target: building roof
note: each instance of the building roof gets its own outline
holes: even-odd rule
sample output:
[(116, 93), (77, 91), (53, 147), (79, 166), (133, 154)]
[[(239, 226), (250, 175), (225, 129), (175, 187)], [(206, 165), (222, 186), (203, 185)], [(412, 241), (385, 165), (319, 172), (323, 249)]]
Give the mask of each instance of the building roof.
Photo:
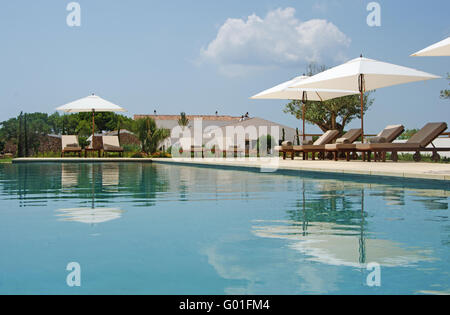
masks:
[[(203, 129), (209, 127), (219, 127), (233, 123), (239, 121), (242, 117), (227, 116), (205, 115), (188, 115), (186, 116), (189, 120), (188, 128), (192, 128), (194, 123), (195, 119), (202, 119), (202, 125)], [(135, 120), (149, 117), (154, 119), (158, 128), (162, 128), (171, 130), (178, 126), (178, 121), (181, 115), (135, 115), (134, 118)]]
[(254, 127), (265, 126), (270, 127), (274, 126), (285, 129), (286, 130), (291, 130), (295, 132), (294, 128), (279, 124), (262, 118), (256, 117), (252, 118), (249, 118), (228, 124), (226, 126), (221, 127), (224, 128), (231, 126), (244, 126), (242, 127), (251, 126), (256, 126)]
[[(225, 122), (239, 121), (242, 117), (223, 115), (186, 115), (187, 119), (192, 120), (202, 118), (203, 120), (212, 121), (227, 121)], [(174, 120), (178, 121), (180, 119), (180, 115), (134, 115), (135, 120), (149, 117), (154, 119), (155, 121), (168, 120)]]
[[(271, 134), (271, 128), (274, 127), (278, 128), (279, 137), (282, 137), (282, 129), (286, 130), (285, 131), (285, 136), (287, 140), (294, 141), (296, 134), (296, 129), (286, 126), (267, 120), (257, 117), (253, 118), (248, 118), (241, 121), (236, 122), (219, 127), (225, 136), (228, 127), (237, 127), (242, 126), (240, 127), (246, 128), (250, 126), (254, 126), (255, 128), (259, 129), (259, 127), (267, 127), (266, 133)], [(210, 133), (214, 133), (213, 129)], [(262, 129), (261, 132), (265, 132)]]
[[(280, 136), (281, 137), (282, 129), (285, 129), (285, 139), (287, 140), (294, 141), (296, 134), (295, 128), (282, 125), (271, 121), (256, 117), (254, 118), (246, 118), (242, 121), (242, 116), (229, 116), (221, 115), (223, 116), (215, 115), (187, 115), (189, 122), (188, 128), (192, 130), (195, 119), (202, 118), (202, 124), (203, 132), (207, 127), (210, 133), (215, 129), (220, 128), (224, 132), (226, 131), (226, 127), (231, 126), (242, 126), (245, 128), (248, 126), (254, 126), (258, 128), (261, 126), (267, 126), (268, 128), (267, 133), (271, 132), (270, 128), (274, 126), (279, 128)], [(149, 117), (154, 119), (158, 127), (172, 130), (173, 128), (178, 126), (178, 121), (181, 115), (135, 115), (133, 119), (140, 119)]]

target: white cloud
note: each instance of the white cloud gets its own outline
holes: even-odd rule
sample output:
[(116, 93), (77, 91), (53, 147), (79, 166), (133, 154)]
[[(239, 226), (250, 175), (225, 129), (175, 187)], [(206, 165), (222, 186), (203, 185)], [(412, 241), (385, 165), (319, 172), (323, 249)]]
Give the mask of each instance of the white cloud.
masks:
[(208, 46), (201, 51), (202, 60), (215, 63), (224, 74), (241, 74), (251, 70), (270, 67), (290, 66), (303, 65), (310, 62), (314, 62), (330, 64), (343, 61), (345, 57), (345, 52), (352, 41), (332, 23), (321, 19), (314, 19), (303, 22), (295, 18), (295, 8), (281, 8), (269, 12), (264, 19), (254, 14), (250, 16), (246, 20), (229, 18), (219, 29), (217, 36)]

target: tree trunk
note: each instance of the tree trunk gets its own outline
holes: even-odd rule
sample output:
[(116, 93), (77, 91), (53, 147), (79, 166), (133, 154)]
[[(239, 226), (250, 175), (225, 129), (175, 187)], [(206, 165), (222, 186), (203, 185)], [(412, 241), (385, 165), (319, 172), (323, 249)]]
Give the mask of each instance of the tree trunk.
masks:
[(18, 157), (23, 157), (23, 144), (22, 127), (22, 115), (23, 117), (22, 111), (19, 116), (19, 122), (17, 140), (17, 153)]
[(24, 143), (25, 153), (25, 157), (28, 157), (29, 155), (29, 147), (28, 134), (27, 119), (27, 115), (25, 112), (24, 119)]

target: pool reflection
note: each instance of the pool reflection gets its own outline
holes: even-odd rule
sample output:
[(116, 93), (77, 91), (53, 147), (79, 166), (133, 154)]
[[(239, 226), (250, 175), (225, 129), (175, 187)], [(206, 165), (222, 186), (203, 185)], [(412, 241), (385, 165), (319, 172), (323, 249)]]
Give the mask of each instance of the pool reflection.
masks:
[(76, 222), (93, 225), (96, 224), (103, 223), (121, 218), (123, 211), (117, 208), (73, 208), (71, 209), (60, 209), (55, 212), (57, 212), (56, 216), (58, 217), (60, 221), (72, 222)]
[[(280, 284), (288, 288), (287, 293), (328, 293), (340, 290), (338, 270), (343, 267), (360, 270), (362, 284), (366, 280), (364, 273), (368, 264), (376, 263), (385, 268), (412, 268), (416, 270), (422, 264), (440, 260), (434, 248), (427, 246), (420, 246), (408, 237), (404, 241), (396, 235), (390, 235), (385, 231), (380, 231), (374, 218), (378, 215), (376, 211), (387, 211), (398, 218), (382, 218), (386, 221), (403, 221), (409, 213), (396, 213), (392, 207), (381, 209), (377, 205), (382, 199), (381, 205), (398, 206), (410, 205), (410, 201), (420, 204), (429, 210), (448, 210), (448, 191), (392, 188), (387, 185), (303, 179), (298, 190), (299, 196), (294, 202), (288, 201), (284, 203), (286, 217), (275, 220), (254, 219), (250, 231), (259, 239), (277, 241), (278, 246), (267, 248), (249, 238), (225, 238), (203, 250), (210, 263), (221, 277), (230, 280), (240, 280), (246, 283), (228, 287), (225, 292), (229, 294), (256, 294), (277, 288), (272, 292), (281, 292)], [(258, 264), (251, 258), (259, 255), (262, 259)], [(287, 272), (273, 272), (275, 267)], [(447, 205), (436, 208), (436, 199), (442, 205)], [(284, 247), (290, 249), (291, 253), (283, 252)], [(405, 222), (403, 229), (410, 229)], [(323, 271), (323, 265), (330, 266)]]
[[(81, 256), (90, 261), (90, 267), (100, 272), (108, 265), (113, 274), (118, 267), (126, 273), (132, 265), (136, 270), (134, 278), (124, 277), (119, 279), (123, 286), (133, 288), (140, 279), (153, 279), (156, 287), (164, 287), (165, 291), (153, 290), (157, 293), (209, 294), (203, 288), (211, 288), (213, 293), (247, 294), (284, 294), (345, 292), (356, 293), (365, 282), (365, 265), (376, 262), (383, 266), (385, 274), (394, 269), (392, 279), (401, 279), (398, 292), (394, 283), (382, 289), (391, 293), (406, 292), (408, 276), (418, 279), (415, 291), (436, 289), (430, 279), (448, 289), (448, 268), (450, 233), (448, 206), (449, 190), (430, 185), (435, 189), (427, 189), (423, 184), (361, 178), (349, 179), (328, 179), (312, 174), (265, 174), (232, 170), (132, 163), (128, 164), (54, 164), (0, 165), (0, 193), (3, 207), (0, 212), (2, 246), (25, 266), (36, 249), (49, 254), (39, 257), (51, 260), (62, 252), (72, 259), (72, 248), (78, 249)], [(13, 271), (14, 266), (0, 260), (0, 266)], [(111, 292), (107, 280), (99, 292)], [(171, 291), (170, 283), (187, 291)], [(88, 225), (95, 225), (95, 241), (91, 237), (93, 230)], [(160, 275), (175, 275), (169, 281)], [(42, 266), (49, 265), (48, 261), (41, 261)], [(22, 283), (29, 283), (25, 274)]]

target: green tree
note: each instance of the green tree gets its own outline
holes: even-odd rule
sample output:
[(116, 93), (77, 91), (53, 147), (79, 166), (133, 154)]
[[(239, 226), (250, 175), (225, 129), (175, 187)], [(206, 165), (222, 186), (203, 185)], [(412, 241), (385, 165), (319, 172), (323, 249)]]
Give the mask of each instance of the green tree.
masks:
[(85, 137), (89, 137), (92, 133), (92, 128), (88, 121), (82, 120), (81, 120), (75, 130), (77, 135)]
[(58, 112), (55, 112), (55, 113), (49, 116), (48, 119), (48, 124), (50, 128), (52, 133), (57, 134), (62, 134), (63, 120), (62, 118)]
[(409, 129), (407, 130), (400, 136), (399, 137), (400, 140), (408, 140), (420, 130), (417, 129)]
[(24, 117), (24, 153), (25, 157), (28, 157), (29, 155), (29, 143), (28, 130), (27, 119), (27, 115), (25, 112)]
[[(42, 137), (51, 133), (58, 134), (77, 134), (83, 137), (89, 136), (92, 132), (92, 113), (81, 113), (66, 115), (61, 115), (57, 113), (50, 115), (39, 112), (26, 114), (26, 137), (25, 134), (25, 118), (23, 113), (17, 117), (9, 119), (0, 123), (0, 142), (5, 144), (11, 142), (17, 145), (17, 154), (21, 156), (26, 155), (26, 151), (30, 154), (37, 153)], [(120, 125), (124, 128), (131, 130), (134, 122), (131, 118), (113, 113), (98, 113), (96, 116), (96, 133), (103, 130), (111, 131), (118, 127), (120, 120)]]
[[(127, 128), (131, 129), (133, 120), (131, 118), (111, 112), (100, 112), (95, 114), (95, 124), (96, 132), (107, 131), (113, 131), (117, 128), (119, 123), (119, 119), (121, 120), (121, 124), (122, 128)], [(69, 116), (78, 116), (76, 120), (84, 120), (90, 123), (92, 127), (92, 113), (79, 113)]]
[(265, 155), (269, 153), (271, 149), (275, 147), (277, 145), (274, 138), (269, 134), (268, 134), (260, 137), (257, 141), (257, 149), (259, 153), (260, 154), (265, 156)]
[(17, 141), (17, 153), (18, 157), (22, 157), (24, 156), (23, 143), (23, 113), (21, 112), (18, 118), (19, 124), (18, 122)]
[(62, 118), (62, 125), (63, 123), (62, 133), (65, 135), (71, 135), (76, 134), (76, 130), (79, 124), (80, 120), (82, 120), (79, 114), (74, 114), (70, 115), (63, 115)]
[(33, 113), (29, 114), (25, 114), (26, 116), (27, 127), (26, 132), (26, 141), (30, 155), (31, 150), (36, 153), (38, 150), (42, 136), (44, 136), (52, 132), (51, 128), (49, 124), (49, 119), (48, 114), (44, 113)]
[[(441, 91), (441, 98), (444, 99), (450, 99), (450, 90), (448, 89), (446, 89)], [(450, 82), (450, 74), (447, 74), (447, 80), (449, 80)], [(450, 83), (449, 84), (450, 86)]]
[(1, 125), (0, 132), (0, 137), (5, 141), (11, 140), (12, 139), (17, 140), (18, 136), (19, 126), (19, 120), (17, 116), (16, 118), (12, 118), (6, 121), (1, 122), (0, 125)]
[(80, 145), (83, 149), (91, 143), (87, 140), (88, 138), (92, 133), (92, 128), (88, 121), (82, 120), (81, 120), (78, 125), (76, 129), (76, 133), (79, 137), (79, 143)]
[(178, 120), (178, 125), (182, 127), (183, 130), (188, 126), (190, 121), (189, 120), (187, 117), (185, 112), (183, 112), (180, 114), (180, 118)]
[(137, 136), (141, 142), (142, 150), (148, 154), (155, 153), (158, 149), (159, 144), (170, 136), (170, 130), (157, 127), (155, 120), (149, 117), (145, 118), (136, 120), (133, 127), (133, 131)]
[[(308, 101), (306, 108), (305, 118), (308, 123), (318, 126), (323, 132), (330, 130), (337, 130), (342, 134), (346, 126), (355, 119), (361, 119), (361, 104), (359, 95), (351, 95), (322, 102)], [(302, 102), (299, 100), (294, 100), (287, 104), (283, 112), (293, 115), (298, 119), (302, 119)], [(366, 113), (374, 101), (370, 92), (364, 94), (364, 113)], [(310, 64), (308, 67), (308, 75), (310, 76), (326, 69), (324, 66), (319, 67), (315, 64)]]

